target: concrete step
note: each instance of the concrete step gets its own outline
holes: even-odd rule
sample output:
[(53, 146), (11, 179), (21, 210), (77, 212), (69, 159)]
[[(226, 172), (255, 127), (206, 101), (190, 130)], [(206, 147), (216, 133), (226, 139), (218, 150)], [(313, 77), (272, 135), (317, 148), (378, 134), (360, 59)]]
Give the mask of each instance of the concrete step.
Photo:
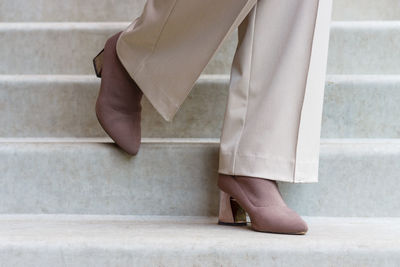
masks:
[(331, 36), (329, 49), (328, 66), (327, 72), (333, 74), (400, 74), (400, 51), (397, 46), (400, 42), (400, 21), (382, 22), (384, 21), (368, 21), (366, 22), (334, 22), (330, 36)]
[[(5, 40), (0, 43), (0, 57), (3, 61), (0, 65), (0, 74), (93, 74), (92, 59), (103, 46), (106, 39), (114, 33), (125, 28), (128, 23), (0, 23), (0, 40)], [(400, 41), (400, 20), (391, 22), (334, 22), (332, 25), (328, 73), (333, 74), (400, 74), (400, 51), (397, 46)], [(205, 74), (229, 74), (237, 39), (236, 33), (233, 33), (227, 40), (211, 61), (204, 71)]]
[(24, 0), (2, 0), (0, 3), (0, 21), (5, 22), (51, 22), (70, 21), (75, 22), (96, 21), (101, 22), (130, 21), (139, 16), (144, 6), (145, 0), (111, 0), (87, 0), (83, 1), (79, 0), (32, 0), (28, 1)]
[[(53, 21), (129, 21), (139, 16), (143, 7), (145, 0), (116, 1), (102, 0), (88, 0), (84, 1), (76, 0), (2, 0), (0, 3), (0, 21), (11, 22), (20, 22), (24, 21), (28, 22)], [(351, 1), (341, 0), (334, 0), (333, 9), (333, 20), (396, 20), (400, 19), (400, 5), (398, 0), (355, 0)]]
[[(86, 139), (0, 139), (0, 213), (18, 213), (109, 214), (132, 215), (173, 215), (216, 216), (218, 211), (218, 193), (217, 180), (219, 139), (144, 139), (139, 154), (135, 157), (131, 157), (106, 140)], [(337, 216), (400, 217), (400, 194), (398, 188), (398, 175), (400, 171), (400, 139), (322, 139), (319, 174), (319, 183), (299, 184), (279, 182), (282, 193), (288, 204), (302, 215), (315, 216)]]
[[(121, 22), (113, 23), (0, 23), (0, 40), (7, 40), (0, 42), (0, 57), (3, 61), (0, 65), (0, 74), (90, 74), (94, 75), (92, 60), (103, 47), (107, 38), (127, 27), (129, 23)], [(211, 61), (205, 72), (210, 73), (217, 73), (227, 69), (228, 61), (232, 62), (234, 45), (236, 42), (236, 35), (232, 34), (220, 51)]]
[(333, 18), (336, 20), (400, 20), (400, 2), (397, 0), (382, 0), (378, 1), (374, 0), (354, 0), (350, 1), (346, 0), (333, 0)]
[[(0, 116), (0, 136), (5, 137), (105, 137), (106, 135), (100, 126), (95, 115), (94, 108), (100, 85), (100, 80), (92, 76), (0, 76), (0, 111), (8, 116)], [(142, 102), (143, 107), (142, 126), (142, 137), (210, 137), (219, 138), (224, 115), (228, 89), (229, 76), (210, 75), (201, 77), (198, 81), (179, 112), (171, 123), (165, 121), (145, 98)]]
[[(94, 112), (94, 108), (99, 86), (99, 80), (92, 76), (22, 76), (16, 75), (8, 76), (0, 75), (0, 111), (3, 115), (0, 119), (0, 136), (5, 137), (105, 137), (106, 135), (99, 125)], [(400, 138), (400, 121), (398, 120), (400, 96), (400, 76), (376, 75), (327, 75), (321, 136), (331, 138)], [(219, 138), (221, 131), (228, 91), (229, 75), (203, 75), (199, 80), (172, 122), (167, 122), (160, 116), (145, 98), (143, 102), (142, 131), (144, 137), (197, 138)]]
[(252, 231), (249, 226), (237, 227), (217, 225), (215, 217), (99, 216), (63, 216), (5, 215), (0, 217), (0, 253), (3, 267), (48, 266), (83, 266), (222, 266), (300, 266), (363, 266), (367, 267), (378, 266), (387, 267), (398, 266), (400, 262), (400, 218), (340, 218), (304, 217), (310, 227), (308, 233), (302, 236), (265, 233)]
[(400, 138), (400, 122), (398, 118), (400, 111), (398, 103), (400, 103), (400, 75), (329, 75), (327, 78), (324, 102), (322, 126), (321, 136), (328, 138)]

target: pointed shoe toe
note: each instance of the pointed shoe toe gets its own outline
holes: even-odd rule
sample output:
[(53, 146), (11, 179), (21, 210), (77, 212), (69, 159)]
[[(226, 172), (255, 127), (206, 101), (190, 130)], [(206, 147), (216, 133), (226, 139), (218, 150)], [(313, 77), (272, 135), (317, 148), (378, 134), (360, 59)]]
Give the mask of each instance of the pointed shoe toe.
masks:
[(261, 207), (257, 208), (250, 214), (251, 224), (252, 229), (256, 231), (263, 232), (285, 234), (304, 234), (308, 231), (308, 227), (305, 221), (295, 212), (289, 208), (284, 206), (269, 206), (265, 207)]
[(132, 156), (134, 156), (138, 153), (141, 141), (140, 113), (140, 112), (135, 113), (127, 115), (118, 113), (108, 112), (104, 112), (102, 106), (96, 106), (96, 114), (99, 122), (103, 129), (116, 144), (118, 146), (127, 153)]
[(297, 234), (302, 235), (306, 234), (308, 231), (308, 226), (306, 222), (299, 216), (299, 218), (295, 224), (295, 226), (293, 228), (293, 234)]
[(132, 123), (114, 123), (117, 124), (108, 131), (108, 135), (114, 140), (115, 144), (123, 150), (129, 155), (134, 156), (138, 154), (140, 146), (141, 141), (140, 134), (138, 131), (137, 127), (133, 126)]

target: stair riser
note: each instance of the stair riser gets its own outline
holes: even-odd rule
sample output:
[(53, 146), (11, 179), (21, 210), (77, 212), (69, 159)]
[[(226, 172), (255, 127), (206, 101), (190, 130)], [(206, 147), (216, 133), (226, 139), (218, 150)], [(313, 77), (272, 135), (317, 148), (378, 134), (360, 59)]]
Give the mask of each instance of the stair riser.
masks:
[(340, 22), (334, 23), (330, 35), (330, 41), (328, 61), (328, 73), (335, 74), (400, 74), (400, 49), (398, 49), (400, 41), (400, 21), (394, 22)]
[[(107, 136), (99, 125), (95, 115), (94, 108), (99, 86), (99, 80), (93, 77), (68, 76), (64, 77), (40, 77), (0, 76), (0, 109), (3, 116), (0, 116), (0, 136), (5, 137), (102, 137)], [(328, 76), (326, 84), (321, 136), (331, 138), (400, 138), (400, 122), (397, 117), (400, 112), (400, 77), (356, 76)], [(199, 79), (197, 83), (172, 122), (166, 122), (144, 97), (143, 106), (142, 127), (143, 137), (153, 137), (220, 138), (228, 91), (229, 76), (206, 76)]]
[[(0, 43), (0, 57), (2, 61), (0, 68), (0, 74), (93, 74), (92, 59), (103, 46), (106, 39), (114, 33), (123, 29), (128, 25), (126, 23), (104, 24), (93, 23), (89, 24), (60, 24), (6, 24), (0, 25), (0, 39), (7, 40)], [(400, 51), (397, 46), (400, 41), (400, 23), (393, 22), (389, 23), (341, 23), (337, 22), (332, 24), (331, 38), (328, 70), (329, 74), (400, 74)], [(231, 64), (237, 41), (237, 34), (233, 32), (203, 72), (210, 74), (229, 74)]]
[(0, 3), (0, 21), (11, 22), (33, 22), (76, 21), (102, 21), (106, 22), (111, 21), (130, 21), (139, 16), (146, 0), (120, 0), (116, 1), (104, 0), (87, 0), (83, 1), (79, 0), (32, 0), (28, 1), (24, 0), (2, 0)]
[[(138, 157), (129, 157), (111, 144), (69, 143), (0, 143), (0, 170), (1, 176), (0, 199), (0, 213), (48, 213), (173, 215), (197, 215), (216, 216), (218, 211), (218, 190), (217, 185), (218, 143), (143, 143)], [(322, 216), (400, 216), (400, 196), (397, 192), (400, 154), (400, 143), (361, 143), (355, 144), (343, 142), (324, 143), (321, 146), (319, 183), (303, 184), (279, 183), (288, 205), (303, 215)]]
[[(76, 0), (2, 0), (0, 3), (0, 21), (12, 21), (16, 22), (27, 21), (129, 21), (138, 16), (139, 16), (146, 0), (122, 1), (117, 2), (106, 0), (88, 0), (84, 1)], [(333, 20), (400, 20), (400, 3), (396, 0), (357, 0), (353, 1), (341, 0), (333, 0)]]

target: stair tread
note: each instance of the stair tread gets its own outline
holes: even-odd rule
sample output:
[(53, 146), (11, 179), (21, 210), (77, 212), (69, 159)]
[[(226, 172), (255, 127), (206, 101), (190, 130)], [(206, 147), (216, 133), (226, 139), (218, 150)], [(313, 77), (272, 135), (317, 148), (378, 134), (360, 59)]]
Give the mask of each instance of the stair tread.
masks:
[[(23, 137), (19, 138), (6, 138), (0, 137), (0, 144), (16, 144), (21, 143), (40, 144), (49, 143), (55, 145), (59, 144), (74, 143), (80, 144), (84, 143), (93, 144), (102, 144), (115, 143), (109, 137), (89, 138), (27, 138)], [(400, 145), (400, 138), (321, 138), (321, 145), (384, 145), (382, 146)], [(219, 144), (220, 140), (219, 138), (153, 138), (142, 138), (142, 144), (211, 144)]]
[(312, 266), (316, 264), (322, 266), (398, 266), (400, 251), (400, 218), (341, 218), (303, 217), (308, 224), (310, 230), (304, 235), (285, 235), (251, 231), (250, 226), (235, 227), (217, 225), (217, 217), (199, 217), (87, 216), (63, 215), (40, 216), (22, 215), (18, 216), (4, 215), (0, 217), (0, 250), (3, 266), (29, 266), (162, 266)]
[(309, 227), (308, 233), (301, 237), (293, 235), (279, 235), (249, 231), (251, 226), (239, 227), (221, 226), (217, 224), (217, 217), (187, 216), (132, 216), (98, 215), (0, 215), (0, 247), (9, 244), (26, 246), (30, 245), (50, 247), (66, 245), (71, 246), (99, 247), (107, 248), (111, 247), (132, 250), (146, 249), (153, 250), (157, 248), (166, 250), (183, 249), (187, 250), (204, 249), (211, 251), (232, 249), (246, 251), (255, 249), (266, 252), (273, 250), (297, 251), (322, 250), (328, 252), (334, 250), (360, 249), (362, 247), (365, 251), (382, 250), (387, 249), (400, 251), (400, 218), (380, 217), (371, 218), (355, 217), (317, 217), (303, 216)]

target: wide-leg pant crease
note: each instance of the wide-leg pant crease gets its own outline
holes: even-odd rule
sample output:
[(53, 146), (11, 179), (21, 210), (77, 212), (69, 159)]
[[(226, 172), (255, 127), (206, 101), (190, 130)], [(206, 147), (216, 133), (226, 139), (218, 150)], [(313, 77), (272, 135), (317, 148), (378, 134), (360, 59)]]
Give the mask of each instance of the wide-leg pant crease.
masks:
[(232, 66), (228, 101), (222, 130), (219, 163), (219, 173), (249, 176), (296, 183), (318, 181), (319, 149), (323, 99), (331, 14), (332, 0), (201, 0), (148, 0), (142, 13), (123, 33), (118, 41), (117, 48), (118, 56), (129, 73), (158, 112), (168, 121), (172, 120), (207, 64), (231, 32), (238, 28), (239, 41)]
[(121, 35), (117, 44), (117, 53), (122, 63), (154, 107), (167, 121), (171, 121), (192, 89), (195, 83), (210, 60), (231, 32), (235, 30), (258, 0), (221, 0), (217, 1), (211, 0), (148, 0), (140, 17), (135, 20)]

